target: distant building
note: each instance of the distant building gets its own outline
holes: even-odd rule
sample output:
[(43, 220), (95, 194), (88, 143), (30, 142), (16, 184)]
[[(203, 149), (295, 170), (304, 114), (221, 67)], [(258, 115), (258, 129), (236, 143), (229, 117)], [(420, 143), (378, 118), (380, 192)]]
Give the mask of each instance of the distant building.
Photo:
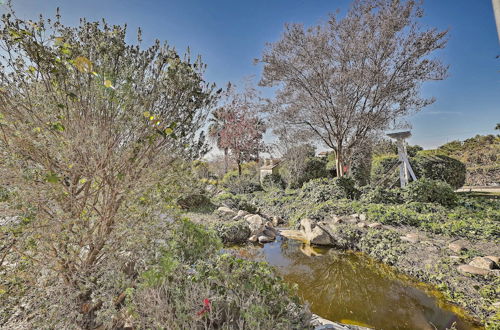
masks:
[(281, 164), (281, 159), (264, 159), (264, 163), (262, 167), (261, 165), (260, 172), (260, 179), (261, 181), (265, 178), (264, 177), (270, 174), (279, 174), (279, 167)]
[(327, 158), (331, 152), (327, 151), (323, 151), (323, 152), (318, 153), (317, 157), (320, 158)]

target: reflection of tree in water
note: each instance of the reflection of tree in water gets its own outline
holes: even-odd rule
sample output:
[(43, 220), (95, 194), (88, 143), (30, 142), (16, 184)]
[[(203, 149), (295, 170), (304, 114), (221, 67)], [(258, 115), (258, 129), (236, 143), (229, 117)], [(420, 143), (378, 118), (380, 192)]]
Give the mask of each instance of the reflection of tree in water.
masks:
[(393, 328), (396, 323), (400, 329), (434, 329), (430, 326), (429, 320), (438, 328), (447, 328), (456, 318), (452, 313), (441, 309), (436, 305), (436, 301), (421, 291), (405, 284), (400, 280), (401, 276), (393, 271), (388, 267), (362, 255), (351, 253), (342, 253), (331, 250), (323, 256), (313, 257), (307, 256), (300, 251), (300, 243), (283, 239), (279, 250), (286, 261), (287, 266), (278, 268), (281, 274), (287, 281), (299, 284), (299, 294), (310, 303), (313, 311), (324, 317), (334, 320), (355, 320), (363, 322), (378, 328)]

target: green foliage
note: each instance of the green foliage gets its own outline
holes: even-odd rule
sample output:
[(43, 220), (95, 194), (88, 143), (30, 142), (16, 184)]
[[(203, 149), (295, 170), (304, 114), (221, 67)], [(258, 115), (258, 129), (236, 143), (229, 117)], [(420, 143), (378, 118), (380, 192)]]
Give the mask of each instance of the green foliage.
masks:
[(218, 254), (221, 247), (220, 241), (214, 238), (213, 232), (186, 220), (181, 220), (175, 224), (175, 229), (172, 235), (171, 242), (162, 252), (157, 261), (140, 274), (138, 288), (131, 292), (128, 306), (134, 325), (144, 328), (195, 329), (201, 328), (214, 329), (232, 329), (236, 327), (247, 329), (273, 329), (277, 328), (296, 329), (308, 328), (309, 314), (301, 305), (290, 286), (277, 276), (268, 264), (242, 260), (226, 254)]
[(401, 191), (399, 188), (393, 189), (387, 189), (380, 186), (368, 186), (363, 188), (362, 191), (361, 199), (363, 202), (372, 203), (397, 204), (403, 202), (401, 195)]
[(321, 178), (325, 178), (330, 176), (329, 172), (326, 168), (326, 160), (315, 157), (309, 157), (304, 160), (300, 167), (293, 168), (291, 164), (286, 162), (281, 166), (280, 170), (280, 174), (284, 178), (286, 182), (288, 187), (293, 189), (302, 187), (303, 184), (311, 180)]
[(465, 184), (466, 169), (465, 165), (458, 160), (444, 155), (428, 155), (425, 151), (420, 153), (415, 157), (410, 160), (410, 161), (417, 177), (418, 178), (425, 178), (444, 181), (454, 188), (456, 189), (461, 187)]
[[(466, 170), (464, 164), (457, 160), (444, 155), (438, 155), (430, 153), (426, 150), (418, 153), (415, 157), (411, 157), (409, 160), (417, 178), (426, 178), (443, 181), (455, 188), (461, 187), (464, 183)], [(374, 157), (372, 164), (371, 183), (375, 184), (379, 183), (385, 186), (399, 186), (399, 171), (397, 165), (399, 161), (398, 156), (392, 155)]]
[(240, 176), (237, 170), (230, 171), (223, 176), (222, 185), (225, 190), (233, 194), (239, 194), (250, 193), (262, 190), (259, 180), (259, 175), (257, 171), (244, 167)]
[(355, 188), (355, 184), (354, 180), (348, 177), (340, 177), (332, 179), (327, 178), (315, 179), (304, 184), (300, 190), (299, 197), (318, 203), (324, 202), (331, 199), (355, 199), (359, 197), (359, 191)]
[(367, 233), (361, 237), (357, 245), (358, 249), (389, 265), (395, 264), (400, 256), (406, 252), (406, 245), (401, 241), (398, 233), (394, 231), (369, 229)]
[(5, 202), (9, 199), (10, 193), (8, 189), (2, 186), (0, 186), (0, 202)]
[(236, 195), (229, 193), (221, 193), (212, 199), (213, 203), (214, 203), (218, 206), (224, 206), (232, 209), (239, 210), (243, 210), (252, 213), (256, 212), (256, 208), (249, 200), (250, 196), (246, 195)]
[(438, 203), (444, 206), (454, 206), (458, 198), (456, 194), (449, 184), (441, 181), (424, 178), (411, 182), (402, 190), (403, 199), (408, 202)]
[(266, 190), (277, 189), (281, 189), (281, 190), (285, 188), (286, 184), (282, 178), (279, 174), (267, 174), (262, 181), (262, 187)]
[(194, 263), (199, 260), (203, 259), (216, 253), (223, 247), (216, 231), (206, 228), (187, 219), (181, 219), (176, 222), (172, 231), (172, 239), (169, 244), (172, 252), (180, 260), (185, 263), (190, 264)]
[(217, 233), (219, 237), (224, 244), (242, 244), (247, 242), (247, 240), (250, 236), (251, 232), (247, 222), (244, 220), (238, 220), (240, 221), (224, 222), (220, 222), (215, 225), (214, 229)]

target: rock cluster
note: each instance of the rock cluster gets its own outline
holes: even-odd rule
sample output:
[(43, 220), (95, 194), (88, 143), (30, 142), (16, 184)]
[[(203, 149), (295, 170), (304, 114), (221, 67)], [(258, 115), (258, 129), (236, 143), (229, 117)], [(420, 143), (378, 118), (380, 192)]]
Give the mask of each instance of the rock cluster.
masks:
[(483, 257), (476, 257), (471, 260), (468, 264), (459, 265), (457, 268), (459, 272), (479, 275), (488, 275), (494, 273), (499, 274), (500, 265), (499, 260), (500, 262), (500, 257), (496, 256), (487, 256)]
[[(227, 219), (230, 219), (230, 223), (238, 223), (243, 220), (245, 224), (245, 230), (238, 230), (241, 234), (245, 235), (245, 241), (247, 240), (254, 243), (258, 242), (262, 244), (274, 241), (279, 232), (274, 227), (284, 222), (279, 218), (266, 215), (252, 214), (243, 210), (235, 211), (227, 207), (218, 207), (217, 213)], [(241, 243), (240, 238), (237, 242), (232, 243)], [(230, 238), (225, 240), (231, 242)]]
[(305, 218), (300, 221), (300, 231), (306, 242), (314, 245), (329, 246), (334, 246), (345, 245), (344, 242), (340, 244), (338, 243), (344, 240), (341, 230), (338, 229), (344, 224), (353, 225), (360, 230), (365, 228), (378, 229), (384, 228), (382, 224), (376, 222), (372, 223), (367, 222), (367, 217), (363, 214), (353, 214), (346, 216), (333, 216), (327, 219), (318, 222), (308, 218)]

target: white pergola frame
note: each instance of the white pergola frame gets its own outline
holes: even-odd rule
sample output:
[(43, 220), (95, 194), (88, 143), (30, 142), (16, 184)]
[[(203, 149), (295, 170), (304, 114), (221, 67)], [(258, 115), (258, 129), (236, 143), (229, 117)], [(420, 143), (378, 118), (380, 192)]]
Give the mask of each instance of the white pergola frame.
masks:
[(405, 139), (411, 136), (411, 131), (404, 131), (406, 132), (391, 133), (386, 135), (396, 140), (398, 151), (399, 161), (401, 162), (400, 167), (400, 182), (401, 188), (405, 187), (409, 181), (409, 174), (414, 181), (418, 180), (417, 179), (408, 159)]

